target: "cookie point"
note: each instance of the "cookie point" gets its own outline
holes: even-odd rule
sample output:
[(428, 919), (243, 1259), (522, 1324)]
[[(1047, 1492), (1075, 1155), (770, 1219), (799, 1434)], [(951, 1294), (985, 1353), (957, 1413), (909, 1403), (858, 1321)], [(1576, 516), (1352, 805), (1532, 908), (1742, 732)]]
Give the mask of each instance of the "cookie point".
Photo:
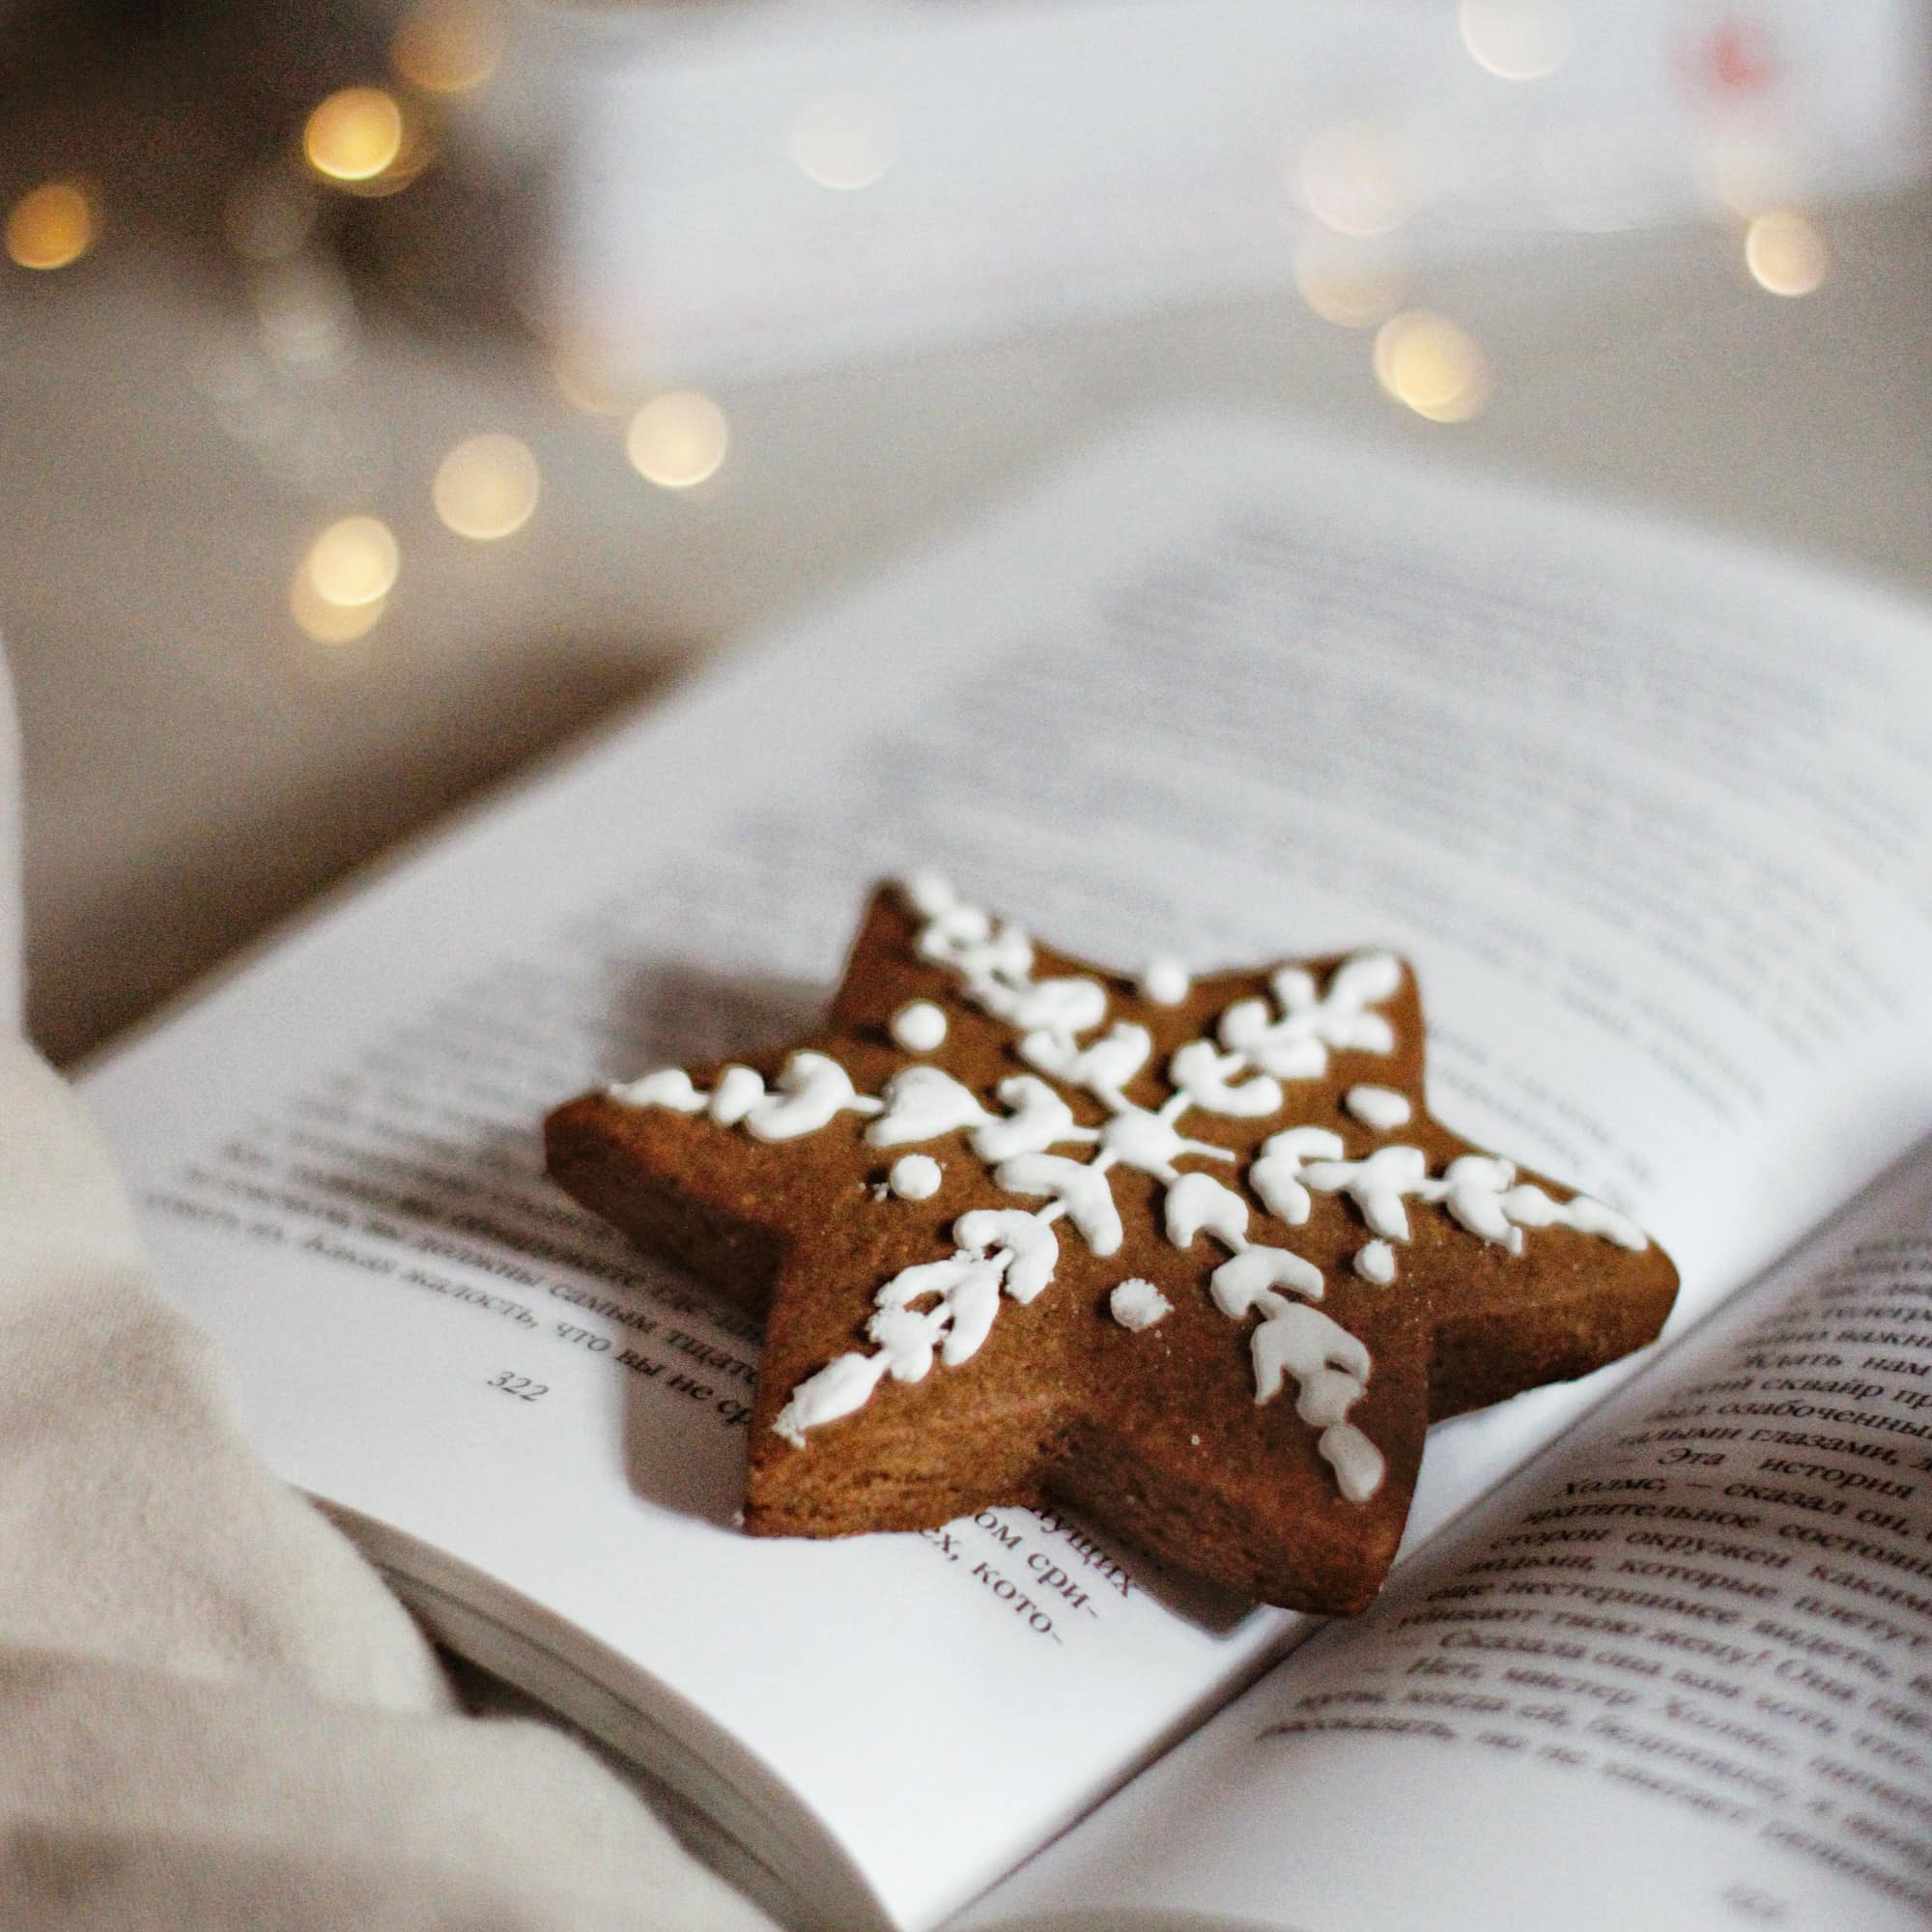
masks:
[(941, 874), (932, 868), (918, 868), (897, 880), (898, 891), (915, 911), (926, 918), (932, 918), (952, 909), (960, 901), (951, 883)]

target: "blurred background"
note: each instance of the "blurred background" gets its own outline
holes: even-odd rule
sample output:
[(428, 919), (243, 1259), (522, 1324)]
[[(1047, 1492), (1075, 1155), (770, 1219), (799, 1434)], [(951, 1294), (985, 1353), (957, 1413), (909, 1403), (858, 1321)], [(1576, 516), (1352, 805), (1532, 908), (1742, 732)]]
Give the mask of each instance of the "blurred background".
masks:
[(598, 8), (512, 0), (0, 1), (0, 611), (27, 738), (31, 1022), (47, 1051), (71, 1062), (349, 869), (483, 785), (1122, 420), (1167, 406), (1242, 407), (1583, 490), (1932, 593), (1932, 106), (1926, 10), (1915, 0), (667, 0)]

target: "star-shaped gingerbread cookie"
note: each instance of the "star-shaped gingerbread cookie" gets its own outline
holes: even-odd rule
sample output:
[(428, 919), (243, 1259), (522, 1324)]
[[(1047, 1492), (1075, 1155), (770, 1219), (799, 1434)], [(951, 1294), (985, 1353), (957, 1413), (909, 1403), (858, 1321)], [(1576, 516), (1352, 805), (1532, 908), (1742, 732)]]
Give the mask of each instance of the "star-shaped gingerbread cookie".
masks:
[(1429, 1421), (1592, 1370), (1652, 1339), (1675, 1297), (1675, 1268), (1627, 1217), (1462, 1142), (1425, 1112), (1421, 1003), (1404, 962), (1378, 952), (1191, 980), (1170, 962), (1130, 980), (1044, 949), (924, 876), (874, 895), (822, 1034), (790, 1049), (717, 1068), (663, 1070), (566, 1103), (546, 1122), (550, 1170), (567, 1189), (647, 1249), (689, 1266), (767, 1319), (748, 1473), (747, 1528), (764, 1535), (824, 1535), (930, 1527), (991, 1505), (1065, 1500), (1160, 1560), (1278, 1605), (1334, 1612), (1359, 1610), (1375, 1593), (1401, 1539)]

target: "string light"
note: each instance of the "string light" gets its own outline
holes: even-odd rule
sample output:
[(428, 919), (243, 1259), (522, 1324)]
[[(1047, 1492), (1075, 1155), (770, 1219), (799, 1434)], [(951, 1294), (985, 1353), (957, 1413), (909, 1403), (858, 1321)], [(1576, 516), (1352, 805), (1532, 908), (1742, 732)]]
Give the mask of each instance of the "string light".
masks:
[(1439, 314), (1410, 309), (1388, 319), (1376, 333), (1374, 359), (1377, 378), (1387, 394), (1429, 420), (1450, 423), (1470, 419), (1486, 406), (1492, 384), (1489, 363), (1479, 344), (1458, 325)]
[(23, 195), (10, 212), (4, 233), (8, 256), (20, 268), (51, 271), (71, 265), (87, 253), (98, 238), (99, 219), (94, 196), (86, 185), (72, 181), (43, 183)]
[(1293, 262), (1296, 286), (1304, 302), (1319, 318), (1344, 327), (1366, 327), (1380, 323), (1400, 305), (1404, 286), (1402, 276), (1387, 261), (1337, 238), (1311, 236), (1296, 248)]
[(631, 464), (645, 479), (666, 489), (689, 489), (712, 477), (724, 461), (729, 441), (728, 422), (723, 410), (713, 398), (696, 390), (672, 390), (651, 399), (636, 413), (627, 431), (626, 449)]
[(1764, 290), (1780, 297), (1797, 298), (1814, 293), (1826, 278), (1830, 263), (1823, 237), (1810, 221), (1794, 212), (1762, 213), (1750, 221), (1746, 234), (1745, 258), (1749, 274)]
[(338, 520), (317, 537), (306, 557), (302, 573), (321, 601), (341, 608), (360, 608), (384, 600), (396, 582), (400, 566), (400, 550), (394, 535), (381, 520), (369, 515), (356, 515)]
[(1315, 134), (1301, 151), (1296, 177), (1303, 201), (1319, 222), (1338, 234), (1364, 239), (1386, 234), (1403, 223), (1413, 210), (1414, 199), (1406, 154), (1395, 135), (1372, 121), (1336, 124)]
[(404, 14), (391, 39), (391, 66), (400, 77), (422, 91), (442, 97), (469, 93), (490, 81), (498, 68), (507, 39), (503, 15), (497, 8), (465, 0), (426, 0)]
[(830, 190), (852, 191), (873, 185), (889, 172), (896, 156), (896, 125), (888, 104), (866, 95), (849, 94), (823, 98), (808, 102), (795, 117), (791, 132), (791, 153), (796, 165), (811, 182)]
[(346, 184), (368, 183), (383, 175), (397, 159), (403, 149), (405, 129), (403, 112), (394, 98), (384, 89), (358, 85), (330, 94), (313, 109), (304, 128), (303, 150), (311, 168), (329, 181)]
[(439, 517), (452, 532), (481, 542), (508, 537), (525, 525), (535, 510), (540, 487), (540, 468), (528, 447), (516, 437), (503, 433), (485, 433), (459, 443), (445, 455), (433, 480), (432, 498)]
[(1574, 25), (1567, 7), (1558, 0), (1460, 0), (1458, 25), (1464, 47), (1479, 67), (1498, 78), (1520, 81), (1540, 79), (1555, 71), (1570, 54), (1574, 40)]

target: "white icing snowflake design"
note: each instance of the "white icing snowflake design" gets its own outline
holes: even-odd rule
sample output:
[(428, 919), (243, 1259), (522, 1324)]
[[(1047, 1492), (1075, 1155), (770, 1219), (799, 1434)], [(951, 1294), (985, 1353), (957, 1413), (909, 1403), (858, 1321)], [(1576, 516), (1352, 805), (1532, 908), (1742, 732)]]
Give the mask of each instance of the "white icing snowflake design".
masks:
[[(1359, 1503), (1376, 1494), (1386, 1467), (1381, 1453), (1348, 1417), (1368, 1387), (1373, 1366), (1365, 1345), (1319, 1308), (1324, 1277), (1306, 1258), (1249, 1236), (1247, 1199), (1215, 1175), (1177, 1164), (1190, 1158), (1234, 1164), (1230, 1150), (1186, 1138), (1179, 1124), (1190, 1110), (1253, 1121), (1285, 1112), (1288, 1085), (1323, 1077), (1334, 1049), (1388, 1055), (1397, 1037), (1379, 1008), (1401, 987), (1404, 967), (1391, 953), (1367, 951), (1343, 961), (1321, 987), (1302, 967), (1282, 967), (1269, 980), (1273, 1000), (1241, 998), (1220, 1013), (1214, 1036), (1186, 1041), (1168, 1060), (1169, 1098), (1153, 1112), (1123, 1094), (1153, 1054), (1146, 1028), (1109, 1019), (1108, 990), (1094, 978), (1035, 979), (1033, 944), (1022, 930), (960, 900), (943, 879), (920, 873), (900, 888), (922, 921), (917, 951), (956, 975), (966, 1000), (1015, 1030), (1017, 1055), (1037, 1071), (1001, 1080), (994, 1109), (942, 1068), (918, 1062), (894, 1072), (877, 1097), (859, 1094), (839, 1063), (813, 1050), (793, 1053), (770, 1089), (753, 1068), (727, 1065), (708, 1094), (674, 1067), (608, 1090), (620, 1102), (687, 1112), (773, 1143), (813, 1133), (846, 1111), (867, 1119), (864, 1140), (882, 1151), (961, 1133), (1002, 1191), (1044, 1206), (973, 1208), (953, 1222), (952, 1256), (907, 1267), (879, 1288), (867, 1332), (873, 1350), (846, 1351), (794, 1388), (773, 1429), (801, 1448), (810, 1432), (864, 1406), (886, 1375), (907, 1383), (969, 1360), (989, 1335), (1003, 1296), (1031, 1303), (1054, 1279), (1062, 1221), (1100, 1258), (1119, 1252), (1124, 1236), (1108, 1173), (1122, 1166), (1161, 1180), (1166, 1238), (1185, 1250), (1205, 1236), (1227, 1252), (1208, 1282), (1213, 1304), (1232, 1321), (1259, 1318), (1250, 1339), (1256, 1403), (1272, 1401), (1292, 1377), (1297, 1413), (1313, 1430), (1344, 1497)], [(1271, 1134), (1251, 1159), (1244, 1180), (1268, 1210), (1292, 1228), (1308, 1222), (1314, 1194), (1347, 1194), (1374, 1236), (1354, 1263), (1364, 1280), (1394, 1280), (1394, 1244), (1409, 1240), (1406, 1202), (1441, 1208), (1478, 1237), (1520, 1254), (1525, 1230), (1559, 1224), (1635, 1251), (1648, 1242), (1630, 1219), (1584, 1196), (1560, 1205), (1496, 1156), (1464, 1154), (1432, 1177), (1422, 1149), (1390, 1143), (1354, 1161), (1332, 1129), (1300, 1123)], [(1088, 1127), (1042, 1074), (1094, 1096), (1109, 1118)], [(1150, 1327), (1160, 1315), (1133, 1296), (1125, 1327)]]

